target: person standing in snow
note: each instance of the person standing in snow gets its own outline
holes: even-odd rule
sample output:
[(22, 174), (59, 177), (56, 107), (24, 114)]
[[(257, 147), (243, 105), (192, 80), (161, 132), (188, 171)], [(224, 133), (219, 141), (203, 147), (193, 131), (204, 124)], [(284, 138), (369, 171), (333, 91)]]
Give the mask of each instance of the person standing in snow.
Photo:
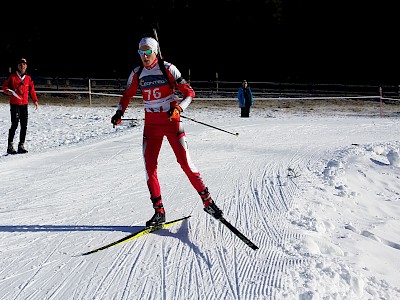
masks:
[[(18, 62), (16, 72), (11, 74), (4, 82), (2, 86), (2, 89), (5, 94), (9, 95), (10, 103), (11, 125), (9, 130), (7, 154), (28, 153), (24, 146), (27, 131), (28, 119), (28, 99), (30, 95), (36, 110), (38, 109), (38, 100), (32, 78), (27, 73), (27, 62), (25, 58), (21, 58)], [(20, 131), (18, 149), (16, 152), (13, 143), (14, 137), (18, 126), (20, 123)]]
[(238, 100), (239, 106), (241, 109), (241, 117), (249, 117), (250, 112), (250, 108), (254, 102), (254, 99), (252, 94), (251, 89), (246, 80), (242, 80), (242, 85), (238, 90)]
[[(187, 109), (192, 100), (195, 96), (195, 92), (182, 76), (176, 66), (163, 60), (159, 54), (159, 48), (157, 40), (151, 37), (145, 37), (140, 40), (138, 52), (143, 66), (134, 68), (128, 79), (127, 89), (123, 91), (115, 114), (111, 119), (111, 123), (115, 125), (119, 124), (133, 96), (135, 96), (138, 88), (140, 87), (143, 99), (145, 116), (142, 147), (145, 166), (147, 185), (150, 193), (150, 197), (155, 213), (146, 223), (146, 227), (159, 225), (165, 223), (165, 212), (157, 172), (158, 158), (164, 136), (166, 136), (169, 143), (173, 150), (177, 160), (190, 182), (202, 199), (204, 211), (218, 219), (222, 217), (223, 213), (216, 205), (203, 181), (199, 171), (192, 162), (190, 157), (183, 124), (179, 114)], [(175, 93), (176, 88), (182, 95), (182, 101)]]

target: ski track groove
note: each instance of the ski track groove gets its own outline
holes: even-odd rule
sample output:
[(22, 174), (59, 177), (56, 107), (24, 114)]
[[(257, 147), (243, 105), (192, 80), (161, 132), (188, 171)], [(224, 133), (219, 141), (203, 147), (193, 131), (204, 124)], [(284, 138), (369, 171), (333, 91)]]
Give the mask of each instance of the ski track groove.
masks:
[(240, 281), (238, 275), (239, 273), (237, 261), (237, 252), (235, 247), (232, 248), (234, 253), (233, 258), (233, 270), (234, 268), (233, 276), (235, 277), (234, 280), (236, 288), (236, 297), (235, 299), (239, 300), (241, 299), (240, 294), (241, 296), (240, 285)]
[(36, 270), (33, 275), (30, 276), (26, 281), (16, 296), (16, 298), (24, 292), (26, 287), (30, 285), (33, 281), (34, 283), (34, 279), (36, 276), (42, 269), (45, 264), (47, 264), (50, 258), (55, 252), (63, 242), (65, 239), (65, 237), (61, 239), (61, 240), (45, 258), (44, 261), (41, 262), (39, 267)]
[[(18, 261), (20, 259), (16, 258), (15, 259), (8, 263), (7, 266), (3, 267), (3, 269), (0, 269), (0, 275), (3, 275), (1, 274), (6, 273), (7, 269), (14, 265), (14, 263)], [(5, 279), (0, 279), (0, 283), (1, 282), (4, 280), (7, 280)]]
[[(255, 201), (256, 207), (255, 205), (255, 210), (258, 217), (254, 219), (259, 220), (260, 224), (259, 228), (262, 228), (267, 236), (266, 238), (272, 238), (272, 242), (277, 240), (277, 234), (273, 232), (273, 228), (271, 228), (270, 224), (272, 220), (269, 219), (272, 217), (271, 210), (269, 207), (269, 203), (271, 198), (270, 192), (267, 186), (262, 186), (263, 189), (266, 189), (266, 193), (262, 189), (260, 193), (253, 192), (258, 190), (257, 186), (254, 182), (254, 176), (250, 176), (250, 184), (255, 184), (254, 188), (252, 189), (254, 197), (257, 201)], [(264, 182), (265, 175), (265, 171), (261, 178), (262, 182)], [(264, 194), (266, 194), (265, 198)]]
[[(90, 273), (93, 275), (88, 277), (91, 278), (87, 281), (86, 282), (81, 279), (84, 275), (85, 277), (85, 273), (80, 273), (80, 278), (79, 282), (86, 283), (85, 285), (86, 286), (81, 289), (76, 289), (73, 291), (74, 297), (73, 295), (72, 299), (86, 299), (85, 297), (89, 292), (90, 294), (90, 284), (95, 280), (93, 279), (97, 277), (95, 276), (93, 276), (98, 267), (98, 265), (97, 263), (95, 267), (94, 267), (92, 272)], [(83, 267), (88, 268), (91, 264), (89, 263), (88, 265), (88, 260), (86, 259), (82, 259), (82, 269)], [(97, 295), (91, 295), (94, 297)]]
[[(181, 291), (180, 287), (184, 278), (184, 276), (180, 275), (179, 272), (179, 268), (174, 268), (167, 273), (166, 276), (168, 278), (172, 281), (171, 288), (170, 288), (172, 295), (177, 295), (177, 291)], [(187, 267), (186, 261), (182, 266), (182, 257), (185, 257), (184, 253), (183, 255), (182, 247), (179, 246), (175, 252), (173, 253), (173, 257), (167, 257), (167, 259), (169, 258), (170, 260), (178, 262), (182, 269), (182, 274), (183, 272), (184, 274)], [(179, 298), (185, 299), (189, 298), (185, 296), (187, 295), (181, 295), (180, 293)]]
[[(62, 191), (67, 189), (67, 187), (74, 186), (75, 183), (71, 183), (69, 186), (63, 185), (63, 187), (57, 190), (49, 190), (47, 187), (49, 181), (43, 181), (43, 179), (48, 180), (48, 174), (52, 174), (52, 177), (56, 178), (57, 174), (61, 174), (65, 173), (65, 171), (71, 164), (71, 162), (81, 157), (87, 153), (94, 150), (92, 149), (96, 147), (96, 144), (89, 147), (86, 150), (82, 150), (79, 154), (60, 164), (45, 171), (47, 172), (37, 174), (37, 176), (34, 176), (34, 181), (29, 183), (35, 185), (36, 189), (41, 189), (42, 187), (49, 193), (42, 195), (34, 197), (37, 199), (44, 198), (57, 192)], [(25, 191), (21, 186), (17, 194), (21, 196), (22, 195), (27, 195), (29, 192), (29, 190)], [(11, 193), (16, 193), (14, 186), (10, 186), (10, 191), (4, 193), (7, 195)], [(88, 166), (93, 169), (99, 165), (92, 165), (94, 164)], [(27, 176), (25, 175), (19, 178), (19, 180), (23, 180), (21, 179)], [(14, 178), (14, 182), (18, 179)], [(122, 148), (119, 153), (123, 151)], [(118, 155), (115, 153), (114, 157)], [(66, 169), (62, 168), (66, 166)]]
[[(197, 259), (196, 254), (197, 253), (193, 253), (194, 258), (192, 263), (190, 264), (193, 265), (194, 263), (196, 270), (197, 268), (197, 272), (194, 272), (194, 274), (199, 274), (200, 276), (199, 281), (198, 279), (199, 284), (195, 287), (197, 287), (197, 292), (198, 297), (202, 298), (206, 296), (207, 295), (207, 291), (209, 286), (212, 286), (212, 282), (211, 278), (207, 278), (211, 277), (209, 273), (205, 274), (204, 275), (200, 265), (201, 263), (200, 259)], [(208, 275), (206, 279), (205, 275)], [(193, 297), (195, 296), (197, 295), (193, 295)], [(206, 270), (209, 271), (209, 269)]]
[(20, 271), (20, 272), (15, 274), (11, 276), (9, 276), (0, 280), (0, 282), (7, 281), (16, 277), (20, 277), (18, 276), (23, 275), (29, 273), (33, 270), (37, 270), (36, 271), (44, 266), (47, 266), (57, 262), (58, 261), (53, 261), (49, 262), (44, 265), (39, 266), (35, 267), (32, 267), (31, 269), (24, 271)]
[[(197, 247), (193, 247), (190, 251), (192, 259), (190, 259), (190, 255), (183, 265), (187, 266), (187, 271), (182, 273), (190, 278), (189, 283), (191, 287), (192, 278), (197, 281), (200, 285), (195, 285), (197, 290), (199, 292), (198, 297), (205, 298), (207, 297), (207, 292), (210, 291), (210, 287), (214, 288), (212, 284), (212, 274), (210, 268), (206, 268), (206, 271), (201, 271), (203, 270), (201, 266), (203, 263), (209, 265), (209, 259), (199, 251)], [(200, 222), (196, 223), (189, 223), (188, 230), (187, 228), (188, 233), (197, 232), (196, 228), (200, 227), (200, 231), (204, 229), (199, 226)], [(191, 295), (188, 295), (188, 300), (192, 295), (192, 299), (197, 299), (195, 294)], [(181, 295), (180, 295), (179, 299), (187, 299)], [(197, 227), (189, 227), (197, 225)], [(197, 273), (198, 277), (194, 277)]]
[[(103, 278), (100, 282), (95, 291), (95, 294), (99, 294), (100, 299), (106, 298), (108, 290), (114, 285), (114, 282), (118, 282), (115, 278), (121, 274), (122, 274), (125, 267), (129, 258), (130, 261), (133, 257), (134, 264), (133, 262), (133, 269), (139, 259), (143, 249), (146, 244), (145, 241), (134, 243), (138, 241), (130, 241), (124, 244), (118, 252), (112, 264), (113, 268), (109, 268), (110, 271), (107, 271)], [(136, 244), (140, 244), (142, 249), (141, 251), (133, 251), (138, 245)], [(127, 253), (131, 254), (132, 253), (139, 253), (131, 258)], [(142, 240), (147, 240), (148, 235), (141, 237)], [(107, 280), (109, 284), (104, 284)], [(133, 244), (127, 244), (132, 243)]]
[(220, 287), (212, 283), (219, 282), (220, 275), (218, 271), (214, 272), (212, 270), (211, 258), (209, 255), (208, 258), (209, 262), (208, 263), (210, 267), (209, 268), (211, 283), (211, 289), (208, 293), (207, 295), (207, 299), (214, 299), (216, 298), (223, 299), (222, 296), (218, 296), (221, 294), (219, 292), (218, 294), (219, 288)]
[[(138, 268), (136, 267), (139, 265), (141, 257), (141, 253), (147, 253), (143, 250), (147, 244), (145, 239), (145, 241), (133, 241), (132, 245), (129, 249), (128, 254), (138, 253), (134, 255), (134, 259), (132, 263), (132, 267), (130, 270), (129, 274), (129, 278), (126, 282), (126, 283), (125, 287), (128, 287), (131, 282), (130, 278), (135, 278), (138, 276), (132, 276), (137, 273)], [(125, 299), (129, 299), (129, 295), (127, 295)], [(135, 290), (131, 292), (135, 293)]]
[[(226, 266), (230, 266), (230, 263), (226, 261), (225, 256), (226, 255), (223, 255), (224, 251), (222, 249), (225, 247), (221, 246), (220, 245), (217, 252), (218, 256), (217, 257), (219, 264), (221, 272), (221, 276), (226, 280), (221, 280), (223, 281), (227, 284), (225, 292), (225, 294), (229, 294), (232, 299), (235, 299), (235, 290), (234, 283), (231, 279), (229, 275), (229, 271)], [(226, 295), (222, 295), (220, 299), (226, 299)], [(226, 226), (220, 224), (221, 228)], [(231, 246), (230, 249), (232, 248)]]
[(161, 278), (160, 287), (162, 287), (161, 293), (162, 297), (162, 300), (165, 300), (166, 298), (166, 290), (167, 286), (166, 279), (166, 272), (165, 267), (166, 263), (165, 258), (166, 258), (165, 247), (165, 241), (164, 243), (165, 238), (163, 238), (162, 242), (161, 240), (160, 255), (160, 270)]
[[(156, 257), (160, 257), (161, 260), (159, 264), (161, 271), (163, 274), (163, 282), (161, 283), (164, 287), (164, 291), (168, 288), (167, 281), (168, 277), (166, 273), (167, 271), (168, 265), (169, 265), (165, 259), (166, 258), (168, 257), (168, 253), (167, 249), (162, 250), (161, 248), (160, 250), (161, 256), (159, 255), (155, 255)], [(147, 252), (143, 247), (147, 247), (148, 243), (152, 244), (154, 239), (163, 239), (160, 243), (165, 244), (164, 239), (168, 238), (168, 234), (167, 236), (162, 235), (156, 238), (155, 236), (151, 237), (146, 237), (146, 241), (141, 241), (142, 246), (142, 250), (138, 251), (135, 252), (138, 253), (147, 253)], [(142, 254), (140, 254), (136, 256), (136, 262), (132, 265), (134, 269), (137, 264), (139, 259), (141, 259)], [(151, 269), (147, 269), (146, 273), (151, 273), (158, 267), (154, 267)], [(149, 276), (147, 274), (143, 274), (143, 275), (139, 277), (145, 277)], [(164, 294), (164, 299), (168, 299), (167, 294)], [(132, 252), (133, 248), (133, 246), (132, 246), (130, 251), (128, 252)], [(143, 290), (143, 285), (141, 287)], [(145, 295), (142, 297), (146, 297)]]
[[(140, 242), (140, 251), (136, 251), (137, 255), (136, 256), (133, 264), (132, 265), (135, 274), (139, 272), (140, 274), (140, 267), (141, 266), (137, 267), (142, 261), (142, 257), (143, 253), (146, 254), (143, 256), (148, 257), (146, 256), (151, 255), (146, 252), (147, 245), (146, 240), (142, 242)], [(138, 294), (141, 295), (137, 298), (139, 299), (150, 299), (152, 298), (147, 298), (145, 294), (147, 281), (146, 283), (142, 284), (139, 285), (139, 289)], [(148, 274), (146, 274), (141, 275), (133, 277), (135, 278), (139, 277), (142, 278), (146, 278)], [(132, 292), (135, 293), (135, 291)]]
[[(99, 294), (100, 299), (106, 298), (107, 293), (116, 281), (117, 285), (120, 281), (117, 280), (120, 276), (124, 274), (124, 267), (127, 261), (127, 256), (122, 253), (124, 249), (120, 249), (116, 257), (111, 264), (112, 268), (108, 269), (107, 271), (101, 280), (101, 284), (97, 286), (96, 290), (96, 294)], [(126, 247), (121, 247), (124, 248)]]
[[(189, 291), (186, 291), (185, 286), (185, 281), (187, 281), (188, 286), (192, 286), (195, 287), (197, 295), (202, 295), (202, 288), (203, 290), (202, 284), (204, 281), (204, 277), (201, 269), (199, 266), (199, 261), (195, 258), (196, 254), (193, 252), (187, 256), (194, 258), (189, 261), (186, 261), (183, 266), (182, 272), (180, 268), (176, 268), (177, 273), (176, 277), (179, 281), (175, 287), (173, 295), (180, 299), (191, 299)], [(184, 255), (180, 255), (180, 257), (185, 257)], [(182, 263), (181, 259), (178, 260)], [(182, 246), (182, 250), (184, 249)], [(200, 277), (200, 279), (197, 278)]]
[[(175, 257), (170, 259), (174, 261), (179, 261), (179, 265), (181, 265), (181, 269), (174, 266), (174, 274), (168, 274), (168, 278), (171, 275), (176, 275), (172, 277), (175, 284), (172, 284), (173, 293), (171, 294), (179, 299), (190, 299), (190, 294), (188, 294), (185, 288), (185, 283), (187, 283), (183, 281), (188, 281), (188, 285), (195, 287), (198, 295), (202, 295), (202, 288), (205, 288), (201, 286), (204, 281), (202, 271), (198, 264), (199, 262), (195, 258), (195, 253), (185, 254), (185, 248), (180, 243), (180, 251), (176, 253)], [(183, 261), (181, 257), (187, 257), (189, 258)], [(198, 275), (201, 278), (198, 281)], [(194, 259), (189, 259), (191, 257)]]
[[(66, 282), (72, 278), (72, 277), (76, 275), (76, 272), (83, 263), (84, 262), (79, 262), (77, 265), (73, 266), (71, 270), (68, 275), (62, 278), (61, 282), (57, 282), (57, 278), (55, 281), (57, 286), (58, 287), (49, 289), (49, 292), (47, 293), (49, 298), (45, 298), (49, 300), (54, 299), (60, 299), (59, 295), (61, 291), (61, 288), (67, 286), (69, 282)], [(50, 279), (55, 279), (58, 273), (54, 273), (52, 277), (47, 280), (43, 283), (41, 283), (39, 288), (27, 298), (26, 299), (26, 300), (33, 299), (40, 299), (33, 297), (40, 292), (43, 287), (43, 290), (46, 286), (46, 285), (50, 284)], [(63, 266), (64, 267), (68, 265), (68, 263)], [(60, 271), (63, 269), (61, 268), (58, 270)], [(72, 260), (70, 258), (69, 262)]]

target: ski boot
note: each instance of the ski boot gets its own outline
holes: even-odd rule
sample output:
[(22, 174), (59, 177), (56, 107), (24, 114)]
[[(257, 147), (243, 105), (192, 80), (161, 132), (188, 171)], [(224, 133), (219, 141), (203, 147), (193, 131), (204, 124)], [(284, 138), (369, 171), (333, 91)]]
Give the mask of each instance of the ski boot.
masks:
[(153, 204), (153, 208), (155, 209), (155, 213), (152, 217), (151, 219), (146, 222), (146, 227), (153, 227), (161, 225), (165, 223), (165, 211), (163, 207), (161, 196), (158, 197), (154, 199), (151, 199)]
[(153, 227), (161, 225), (165, 223), (165, 211), (164, 213), (160, 212), (155, 212), (155, 213), (151, 219), (146, 222), (146, 227)]
[(212, 216), (216, 219), (220, 219), (223, 215), (223, 214), (222, 210), (218, 208), (218, 207), (215, 203), (211, 197), (207, 187), (203, 192), (199, 192), (200, 195), (203, 202), (204, 207), (204, 211)]

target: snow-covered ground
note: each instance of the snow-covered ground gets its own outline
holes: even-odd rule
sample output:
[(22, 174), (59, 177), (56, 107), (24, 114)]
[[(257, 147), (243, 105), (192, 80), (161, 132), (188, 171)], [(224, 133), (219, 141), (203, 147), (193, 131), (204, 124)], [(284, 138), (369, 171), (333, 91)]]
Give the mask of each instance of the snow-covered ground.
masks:
[[(241, 118), (237, 106), (220, 107), (211, 102), (202, 108), (193, 105), (184, 112), (186, 116), (233, 133), (229, 133), (184, 119), (191, 156), (216, 202), (223, 210), (226, 218), (258, 246), (259, 250), (252, 250), (220, 223), (203, 212), (200, 199), (180, 168), (166, 140), (162, 148), (159, 161), (159, 177), (168, 220), (190, 215), (190, 219), (171, 227), (87, 256), (79, 255), (112, 242), (142, 228), (153, 212), (146, 184), (141, 148), (143, 123), (141, 106), (129, 107), (125, 117), (138, 120), (126, 121), (115, 128), (109, 122), (116, 108), (41, 105), (36, 112), (31, 104), (26, 147), (30, 153), (0, 157), (0, 299), (8, 300), (79, 299), (238, 299), (242, 300), (281, 299), (400, 299), (400, 175), (399, 142), (400, 122), (396, 117), (379, 117), (379, 110), (372, 115), (333, 113), (322, 108), (306, 111), (288, 112), (284, 108), (254, 107), (248, 120)], [(9, 122), (9, 105), (2, 103), (0, 107), (0, 144), (5, 154)]]

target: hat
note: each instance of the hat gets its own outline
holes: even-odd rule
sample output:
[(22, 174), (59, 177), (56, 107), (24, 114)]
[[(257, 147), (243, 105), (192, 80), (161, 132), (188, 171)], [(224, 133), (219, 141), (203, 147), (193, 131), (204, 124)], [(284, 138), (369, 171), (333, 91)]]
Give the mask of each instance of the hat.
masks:
[(20, 58), (22, 59), (19, 59), (17, 64), (21, 64), (22, 63), (27, 64), (27, 60), (24, 58)]
[(158, 43), (154, 38), (150, 37), (145, 37), (141, 39), (139, 43), (139, 49), (142, 46), (146, 45), (150, 47), (157, 55), (158, 53)]
[(247, 80), (243, 80), (242, 83), (247, 83)]

